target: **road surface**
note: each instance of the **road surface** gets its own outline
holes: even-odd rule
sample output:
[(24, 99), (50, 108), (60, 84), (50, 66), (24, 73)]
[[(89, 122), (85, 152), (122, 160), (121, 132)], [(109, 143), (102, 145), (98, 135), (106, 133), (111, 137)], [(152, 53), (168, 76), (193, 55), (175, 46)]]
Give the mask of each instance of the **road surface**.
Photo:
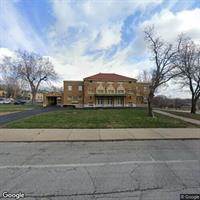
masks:
[(41, 108), (28, 110), (12, 113), (0, 116), (0, 126), (7, 123), (17, 120), (22, 119), (28, 117), (29, 117), (40, 114), (53, 111), (56, 111), (60, 109), (61, 108), (57, 107), (51, 106), (53, 107)]
[(66, 142), (40, 143), (0, 143), (0, 197), (4, 191), (11, 193), (21, 192), (25, 194), (25, 199), (36, 200), (45, 200), (49, 199), (58, 200), (94, 200), (117, 200), (180, 200), (180, 193), (200, 193), (200, 140), (164, 140), (155, 141), (135, 141), (113, 142), (67, 143)]

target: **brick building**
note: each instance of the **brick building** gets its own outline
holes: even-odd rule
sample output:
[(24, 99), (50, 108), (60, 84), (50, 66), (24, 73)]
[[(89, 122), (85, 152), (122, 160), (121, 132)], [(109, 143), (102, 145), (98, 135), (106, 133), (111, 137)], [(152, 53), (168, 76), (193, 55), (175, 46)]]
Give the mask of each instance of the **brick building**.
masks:
[[(57, 100), (58, 96), (61, 98), (59, 105), (65, 106), (86, 107), (132, 107), (139, 106), (143, 105), (147, 103), (148, 88), (148, 84), (139, 82), (138, 83), (136, 79), (116, 74), (112, 73), (100, 73), (95, 75), (87, 77), (82, 81), (64, 81), (64, 89), (63, 94), (57, 95), (53, 96), (52, 94), (46, 94), (44, 98), (44, 107), (52, 103), (57, 104)], [(48, 98), (52, 100), (48, 102)]]

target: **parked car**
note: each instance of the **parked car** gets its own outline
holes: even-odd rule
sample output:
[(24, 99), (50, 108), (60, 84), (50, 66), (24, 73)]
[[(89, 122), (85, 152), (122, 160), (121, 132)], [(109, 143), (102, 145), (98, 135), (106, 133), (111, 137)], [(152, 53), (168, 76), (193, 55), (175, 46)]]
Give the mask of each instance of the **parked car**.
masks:
[(7, 98), (6, 98), (0, 98), (0, 104), (9, 104), (13, 102), (9, 99)]
[(26, 100), (18, 99), (14, 101), (14, 105), (24, 105), (26, 102)]
[(4, 99), (2, 98), (0, 98), (0, 104), (4, 104)]
[(13, 102), (9, 99), (4, 99), (4, 104), (11, 104)]

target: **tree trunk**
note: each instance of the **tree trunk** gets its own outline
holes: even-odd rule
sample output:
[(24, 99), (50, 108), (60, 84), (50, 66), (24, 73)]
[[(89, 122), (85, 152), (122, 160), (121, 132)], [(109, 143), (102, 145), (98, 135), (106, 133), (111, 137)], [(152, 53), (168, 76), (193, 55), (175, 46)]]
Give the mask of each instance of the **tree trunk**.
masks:
[(153, 92), (150, 92), (148, 98), (148, 115), (149, 117), (153, 117), (154, 116), (153, 113), (152, 104), (153, 96), (154, 96)]
[(196, 114), (196, 106), (197, 100), (193, 97), (192, 96), (191, 105), (191, 112), (192, 114)]
[(36, 92), (35, 91), (33, 92), (32, 90), (32, 104), (35, 104), (36, 102)]

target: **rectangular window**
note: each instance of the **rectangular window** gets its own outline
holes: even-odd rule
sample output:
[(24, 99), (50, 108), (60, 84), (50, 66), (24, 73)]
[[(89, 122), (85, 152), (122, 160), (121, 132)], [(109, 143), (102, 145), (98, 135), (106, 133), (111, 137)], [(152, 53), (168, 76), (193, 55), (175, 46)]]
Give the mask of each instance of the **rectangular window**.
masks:
[(72, 86), (68, 86), (68, 91), (72, 91)]
[(73, 100), (77, 101), (78, 99), (78, 97), (77, 96), (73, 96)]
[(108, 99), (108, 105), (112, 105), (112, 101), (113, 103), (112, 99)]
[(117, 92), (120, 94), (124, 94), (124, 90), (118, 90)]
[(117, 104), (119, 105), (123, 105), (123, 98), (117, 98)]
[(93, 94), (93, 89), (92, 88), (88, 88), (88, 94)]
[(78, 91), (82, 91), (82, 86), (78, 86)]
[(108, 90), (109, 95), (110, 94), (114, 94), (114, 90)]
[(103, 99), (97, 99), (97, 104), (99, 105), (103, 105)]
[(68, 100), (71, 100), (73, 98), (70, 96), (68, 96)]
[(133, 90), (128, 90), (127, 93), (129, 94), (133, 94)]
[(98, 91), (96, 92), (101, 94), (105, 92), (102, 90), (96, 90)]

